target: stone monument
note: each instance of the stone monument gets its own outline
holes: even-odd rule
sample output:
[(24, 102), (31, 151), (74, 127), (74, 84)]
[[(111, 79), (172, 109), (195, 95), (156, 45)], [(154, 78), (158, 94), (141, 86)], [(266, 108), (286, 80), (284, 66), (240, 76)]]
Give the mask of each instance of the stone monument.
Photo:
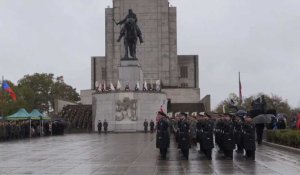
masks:
[[(171, 104), (168, 108), (168, 112), (173, 115), (179, 112), (199, 113), (201, 111), (210, 111), (210, 95), (206, 95), (200, 99), (199, 76), (199, 64), (198, 55), (177, 55), (177, 14), (176, 7), (172, 7), (168, 0), (113, 0), (113, 8), (106, 8), (105, 13), (105, 56), (96, 56), (91, 58), (91, 89), (81, 91), (81, 104), (93, 104), (94, 126), (96, 126), (97, 120), (111, 117), (109, 123), (109, 129), (116, 130), (122, 126), (117, 124), (120, 117), (114, 117), (120, 115), (118, 104), (123, 101), (132, 101), (128, 104), (137, 104), (137, 107), (119, 107), (122, 109), (136, 109), (137, 121), (128, 120), (124, 116), (122, 128), (125, 127), (125, 122), (137, 122), (136, 126), (134, 130), (142, 129), (142, 122), (144, 118), (151, 119), (155, 119), (156, 113), (162, 103), (166, 112), (166, 104)], [(99, 82), (102, 84), (107, 84), (120, 82), (122, 85), (122, 90), (115, 92), (94, 93), (98, 90), (94, 82)], [(161, 82), (161, 92), (145, 91), (133, 91), (134, 87), (139, 84), (141, 90), (144, 83), (147, 86), (152, 86), (157, 79)], [(128, 86), (129, 91), (125, 91), (124, 86)], [(134, 123), (126, 128), (133, 128)], [(134, 33), (127, 34), (127, 30)], [(126, 112), (120, 112), (126, 116)], [(128, 29), (133, 27), (133, 31)], [(136, 99), (136, 103), (131, 102)]]

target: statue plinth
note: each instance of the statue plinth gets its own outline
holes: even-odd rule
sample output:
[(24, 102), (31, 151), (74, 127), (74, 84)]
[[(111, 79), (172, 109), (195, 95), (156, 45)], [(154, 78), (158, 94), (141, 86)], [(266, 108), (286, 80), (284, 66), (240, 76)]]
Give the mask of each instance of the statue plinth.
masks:
[(143, 73), (140, 65), (139, 64), (138, 60), (128, 60), (130, 59), (123, 60), (121, 58), (120, 64), (119, 68), (118, 66), (119, 80), (123, 86), (124, 89), (126, 85), (129, 85), (129, 87), (132, 91), (134, 89), (138, 81), (141, 89), (143, 82)]

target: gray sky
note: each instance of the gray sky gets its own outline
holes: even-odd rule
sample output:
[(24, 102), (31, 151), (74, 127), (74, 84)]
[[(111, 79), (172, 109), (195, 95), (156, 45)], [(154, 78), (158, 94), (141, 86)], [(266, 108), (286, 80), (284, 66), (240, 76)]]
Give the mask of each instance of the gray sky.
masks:
[[(171, 4), (177, 7), (178, 37), (178, 54), (198, 54), (200, 65), (200, 79), (201, 97), (207, 94), (212, 94), (212, 106), (214, 107), (222, 100), (228, 97), (229, 93), (234, 92), (238, 94), (238, 74), (240, 70), (243, 89), (243, 96), (248, 96), (263, 92), (269, 94), (273, 93), (287, 99), (292, 107), (300, 106), (300, 12), (300, 0), (170, 0)], [(104, 27), (104, 8), (111, 4), (111, 0), (0, 0), (0, 73), (7, 79), (11, 80), (15, 83), (26, 74), (41, 72), (53, 73), (57, 76), (63, 75), (66, 82), (79, 90), (90, 88), (90, 56), (105, 56)]]

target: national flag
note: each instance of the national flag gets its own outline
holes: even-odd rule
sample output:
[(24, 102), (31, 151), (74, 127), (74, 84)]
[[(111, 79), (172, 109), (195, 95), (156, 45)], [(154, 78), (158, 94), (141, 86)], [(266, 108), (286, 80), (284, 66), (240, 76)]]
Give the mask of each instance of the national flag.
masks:
[(97, 89), (99, 92), (102, 91), (102, 85), (103, 84), (99, 83)]
[(113, 91), (115, 91), (115, 88), (111, 82), (110, 84), (110, 89)]
[(99, 85), (99, 82), (97, 81), (95, 81), (95, 89), (98, 89)]
[(242, 86), (240, 78), (240, 71), (239, 74), (239, 95), (240, 103), (242, 103)]
[(119, 80), (118, 79), (117, 86), (117, 90), (121, 90), (121, 84)]
[(3, 89), (7, 92), (8, 92), (11, 97), (15, 102), (16, 100), (16, 94), (15, 93), (10, 87), (6, 81), (3, 81), (2, 86)]
[(145, 80), (143, 87), (144, 85), (143, 90), (146, 91), (148, 90), (147, 83)]
[(105, 81), (103, 87), (103, 91), (106, 91), (107, 90)]
[(137, 81), (136, 88), (136, 89), (138, 92), (140, 88), (140, 84), (139, 81)]
[(160, 91), (160, 80), (156, 80), (156, 90), (159, 91)]

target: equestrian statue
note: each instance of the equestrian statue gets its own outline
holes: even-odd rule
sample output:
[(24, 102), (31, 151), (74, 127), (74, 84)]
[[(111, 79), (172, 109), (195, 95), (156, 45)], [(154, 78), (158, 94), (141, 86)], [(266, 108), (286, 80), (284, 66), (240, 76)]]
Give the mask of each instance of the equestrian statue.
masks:
[[(124, 36), (124, 41), (125, 55), (123, 59), (128, 60), (133, 59), (133, 60), (137, 59), (136, 56), (136, 50), (137, 38), (139, 38), (140, 43), (143, 43), (143, 40), (141, 31), (137, 24), (138, 19), (135, 13), (133, 13), (132, 9), (129, 9), (128, 12), (127, 16), (122, 20), (119, 22), (115, 22), (115, 20), (113, 21), (117, 24), (115, 25), (123, 25), (121, 29), (119, 37), (117, 40), (119, 43)], [(128, 54), (128, 49), (131, 57), (131, 59)]]

